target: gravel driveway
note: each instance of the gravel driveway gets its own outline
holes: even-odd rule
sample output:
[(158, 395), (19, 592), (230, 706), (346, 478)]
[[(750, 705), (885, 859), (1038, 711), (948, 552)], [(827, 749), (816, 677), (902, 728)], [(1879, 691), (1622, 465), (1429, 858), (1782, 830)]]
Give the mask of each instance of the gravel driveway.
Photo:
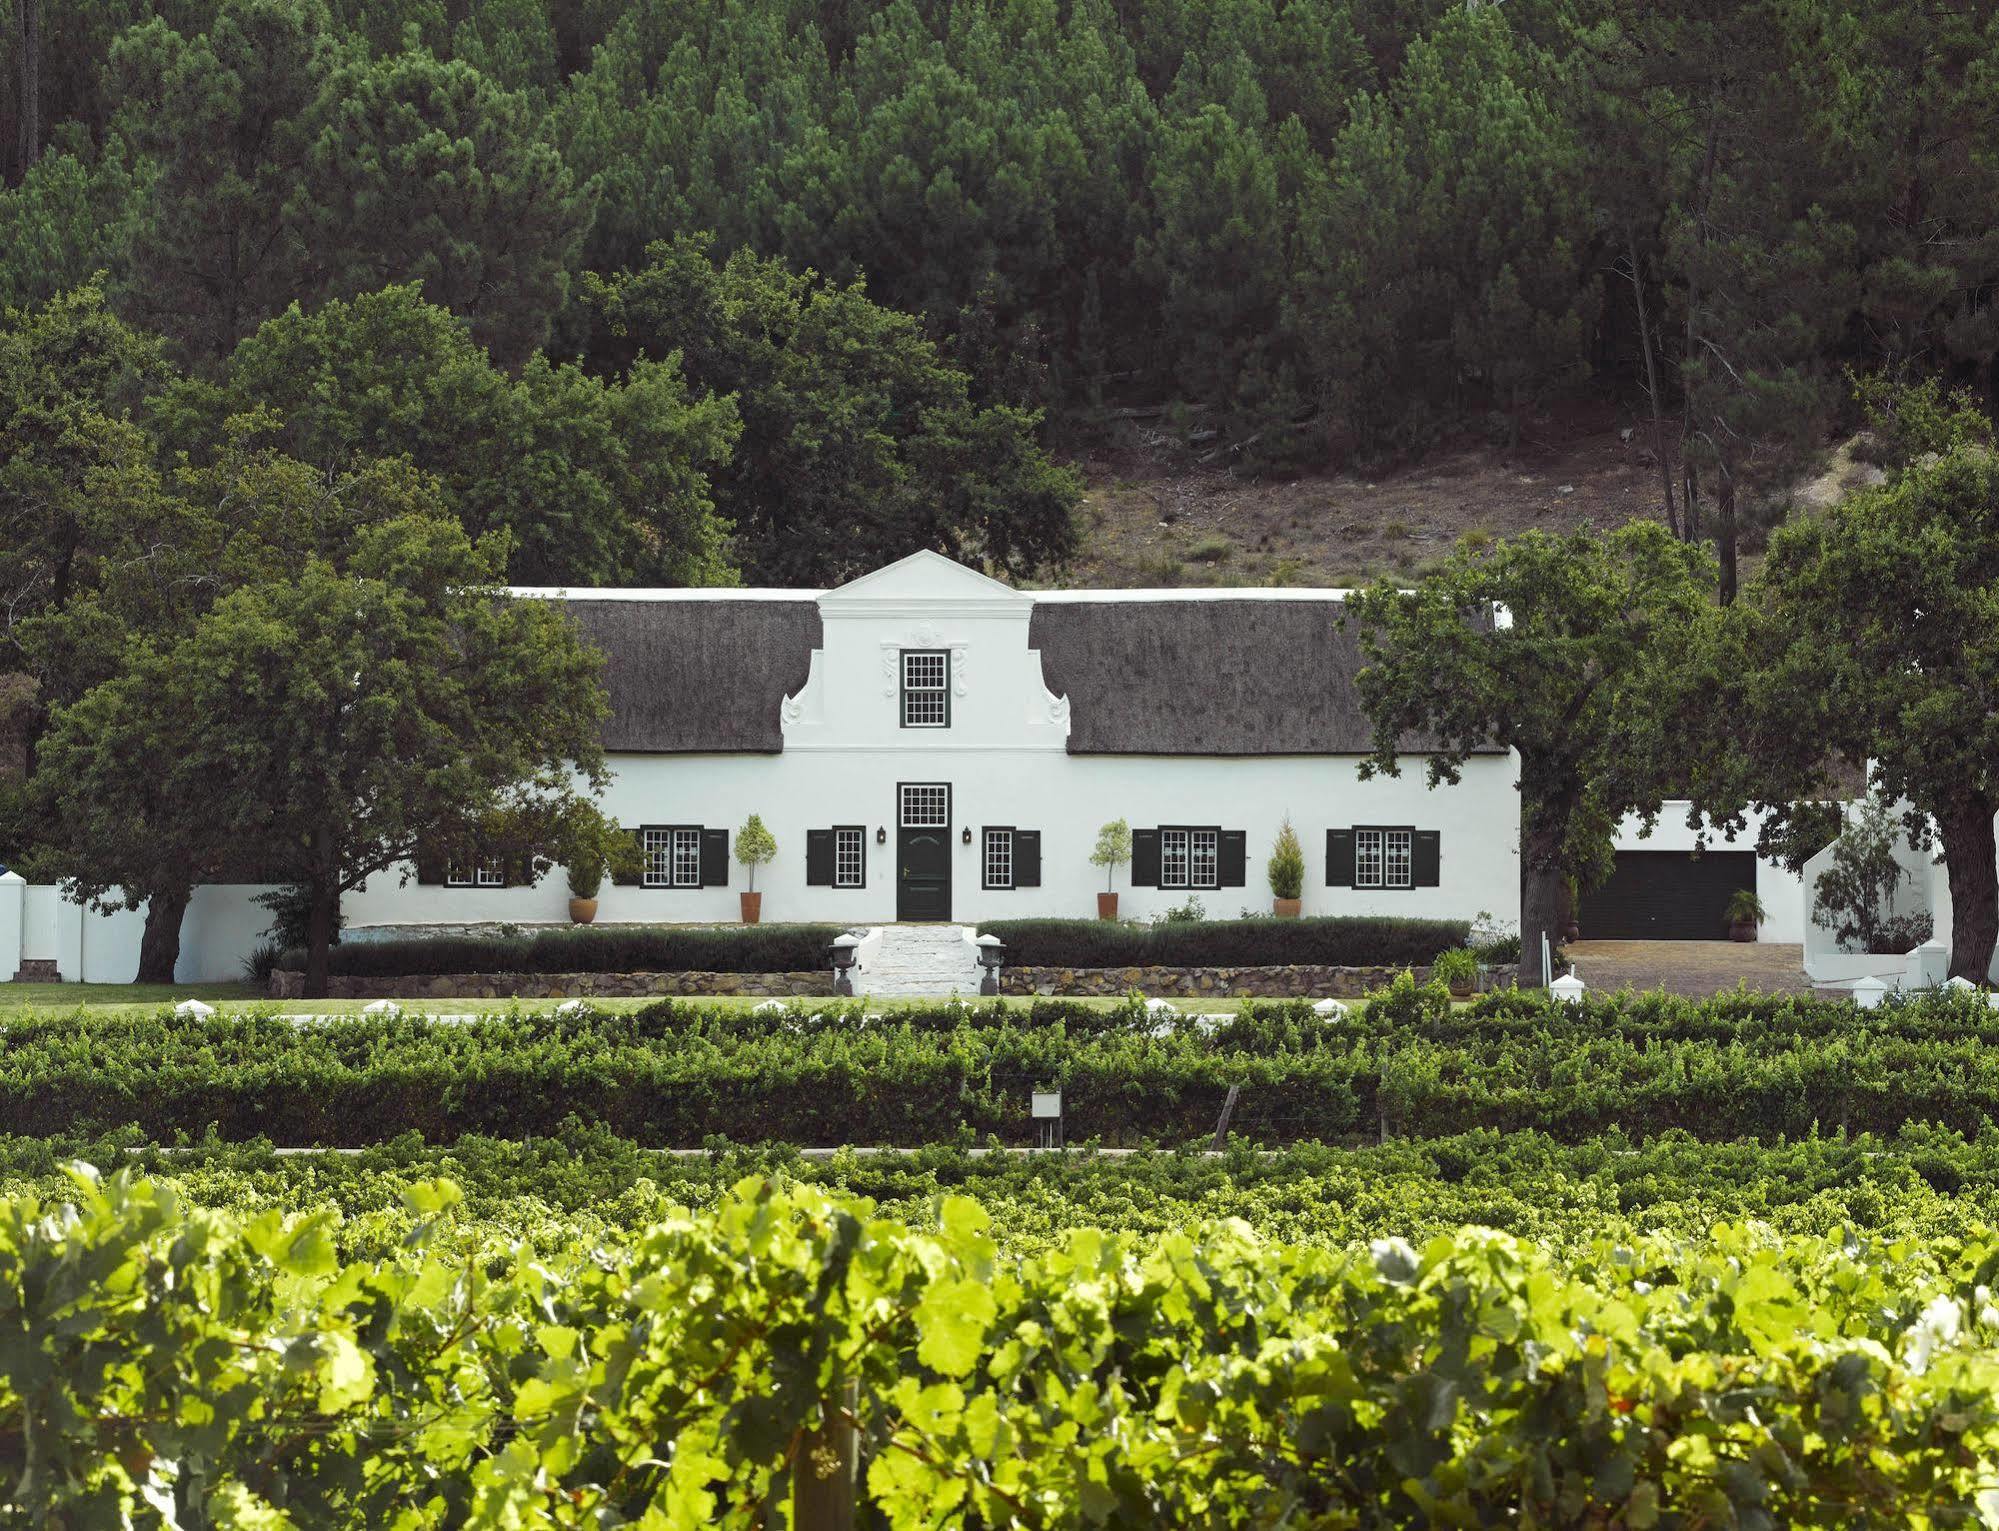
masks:
[(1760, 992), (1809, 994), (1812, 987), (1802, 968), (1802, 946), (1782, 943), (1599, 941), (1573, 941), (1565, 948), (1587, 986), (1598, 991), (1663, 989), (1674, 994), (1701, 997), (1735, 988), (1738, 982)]

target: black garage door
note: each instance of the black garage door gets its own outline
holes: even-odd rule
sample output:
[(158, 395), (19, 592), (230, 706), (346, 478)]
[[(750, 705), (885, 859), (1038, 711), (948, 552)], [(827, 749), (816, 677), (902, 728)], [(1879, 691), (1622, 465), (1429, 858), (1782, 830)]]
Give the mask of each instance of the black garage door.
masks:
[(1578, 922), (1583, 939), (1670, 940), (1720, 940), (1728, 935), (1725, 907), (1734, 891), (1755, 888), (1756, 862), (1753, 852), (1709, 852), (1696, 858), (1684, 852), (1650, 851), (1617, 851), (1614, 872), (1605, 885), (1583, 896)]

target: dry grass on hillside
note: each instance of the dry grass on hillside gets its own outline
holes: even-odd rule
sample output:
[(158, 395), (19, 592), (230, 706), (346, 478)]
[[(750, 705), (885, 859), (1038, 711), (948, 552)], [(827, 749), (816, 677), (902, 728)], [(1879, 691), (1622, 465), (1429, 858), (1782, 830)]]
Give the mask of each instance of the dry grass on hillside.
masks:
[(1153, 443), (1099, 451), (1079, 462), (1088, 486), (1079, 517), (1083, 540), (1078, 558), (1052, 582), (1063, 586), (1356, 585), (1376, 576), (1408, 578), (1436, 562), (1466, 533), (1497, 537), (1536, 527), (1566, 531), (1582, 524), (1604, 527), (1659, 513), (1659, 475), (1644, 430), (1605, 412), (1593, 419), (1543, 422), (1510, 451), (1470, 445), (1445, 449), (1412, 466), (1370, 477), (1347, 473), (1289, 479), (1260, 479), (1198, 464)]

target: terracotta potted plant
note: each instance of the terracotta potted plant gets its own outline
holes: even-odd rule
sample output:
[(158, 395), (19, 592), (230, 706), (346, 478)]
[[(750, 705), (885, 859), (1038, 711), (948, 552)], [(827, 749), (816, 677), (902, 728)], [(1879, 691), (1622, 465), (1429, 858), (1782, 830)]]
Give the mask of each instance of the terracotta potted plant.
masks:
[(1302, 908), (1302, 893), (1305, 871), (1303, 851), (1295, 831), (1287, 816), (1280, 826), (1267, 867), (1267, 875), (1273, 898), (1274, 914), (1281, 918), (1298, 918)]
[(1476, 987), (1479, 965), (1477, 954), (1463, 947), (1443, 951), (1431, 963), (1431, 979), (1445, 983), (1452, 997), (1461, 999), (1470, 997)]
[(1116, 868), (1129, 862), (1131, 855), (1131, 833), (1127, 821), (1120, 819), (1102, 825), (1091, 858), (1092, 864), (1106, 869), (1107, 889), (1097, 894), (1098, 919), (1112, 921), (1117, 920), (1119, 895), (1111, 887)]
[(1725, 918), (1728, 922), (1730, 939), (1737, 942), (1755, 942), (1758, 938), (1758, 927), (1767, 917), (1767, 912), (1754, 891), (1749, 889), (1738, 889), (1730, 898), (1725, 909)]
[(566, 871), (570, 894), (567, 911), (572, 923), (592, 924), (598, 911), (598, 894), (607, 871), (637, 857), (631, 837), (587, 802), (577, 807), (563, 827), (560, 852)]
[(589, 924), (594, 921), (598, 908), (598, 893), (600, 889), (604, 870), (601, 860), (587, 860), (568, 864), (567, 877), (570, 893), (568, 904), (568, 916), (572, 923)]
[(752, 813), (735, 835), (735, 858), (747, 868), (749, 876), (749, 889), (739, 894), (741, 922), (752, 926), (760, 922), (761, 895), (755, 888), (756, 868), (773, 860), (778, 845), (757, 814)]

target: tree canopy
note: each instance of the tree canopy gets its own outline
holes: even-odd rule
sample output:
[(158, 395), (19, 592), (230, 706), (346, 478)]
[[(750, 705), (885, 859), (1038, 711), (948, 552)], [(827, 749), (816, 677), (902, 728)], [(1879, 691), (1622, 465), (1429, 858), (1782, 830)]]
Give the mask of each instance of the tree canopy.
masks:
[(1682, 771), (1671, 709), (1687, 693), (1687, 660), (1711, 614), (1712, 562), (1703, 551), (1676, 540), (1657, 522), (1634, 522), (1609, 534), (1530, 532), (1490, 547), (1461, 546), (1438, 572), (1412, 591), (1380, 584), (1351, 598), (1345, 620), (1356, 626), (1366, 661), (1356, 685), (1374, 732), (1374, 747), (1360, 774), (1398, 773), (1409, 735), (1422, 736), (1429, 785), (1456, 782), (1471, 752), (1493, 744), (1516, 749), (1521, 763), (1522, 978), (1540, 982), (1540, 938), (1559, 944), (1569, 884), (1594, 884), (1609, 870), (1613, 832), (1626, 811), (1655, 816)]

